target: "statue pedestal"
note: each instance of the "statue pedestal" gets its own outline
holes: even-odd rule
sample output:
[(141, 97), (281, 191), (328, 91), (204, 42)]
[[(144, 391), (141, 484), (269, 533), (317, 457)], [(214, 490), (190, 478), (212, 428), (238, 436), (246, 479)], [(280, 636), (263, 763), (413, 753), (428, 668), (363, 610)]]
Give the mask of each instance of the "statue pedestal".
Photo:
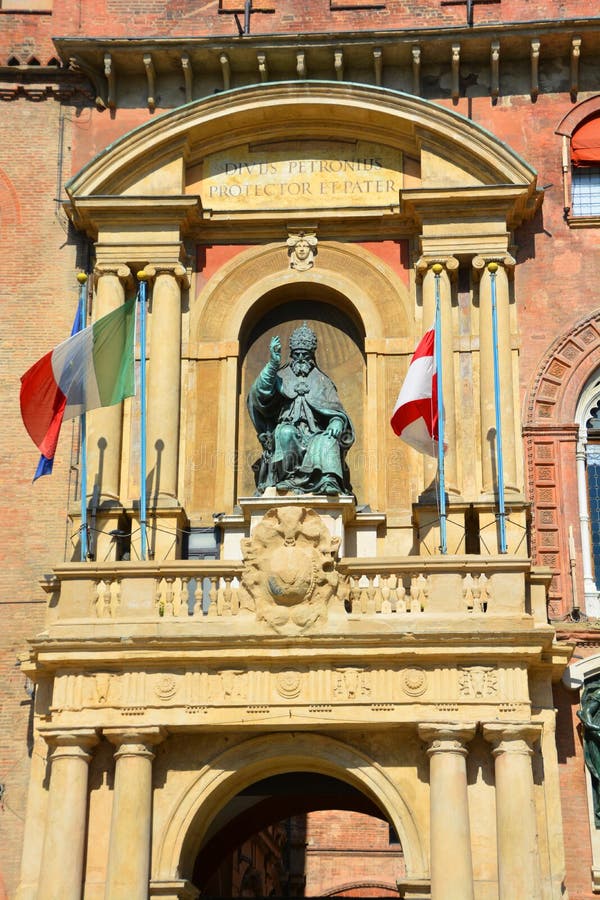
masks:
[(307, 507), (317, 512), (332, 536), (340, 538), (339, 556), (375, 557), (377, 553), (377, 528), (385, 523), (385, 514), (357, 509), (355, 498), (350, 495), (341, 495), (333, 496), (310, 494), (274, 494), (269, 496), (266, 494), (259, 497), (239, 498), (239, 513), (219, 516), (218, 523), (223, 531), (222, 555), (224, 559), (234, 560), (242, 558), (240, 542), (242, 538), (249, 537), (256, 526), (270, 509), (284, 507)]

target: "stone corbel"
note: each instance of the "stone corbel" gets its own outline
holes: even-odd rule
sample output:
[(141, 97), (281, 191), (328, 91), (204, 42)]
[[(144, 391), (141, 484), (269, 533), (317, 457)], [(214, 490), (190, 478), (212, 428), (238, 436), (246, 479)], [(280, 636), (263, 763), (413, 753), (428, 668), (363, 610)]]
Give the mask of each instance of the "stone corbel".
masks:
[(231, 71), (229, 58), (226, 53), (221, 53), (219, 58), (221, 66), (222, 75), (223, 81), (223, 90), (229, 90), (231, 85)]
[(344, 77), (344, 61), (343, 52), (341, 49), (334, 51), (334, 67), (336, 75), (338, 81), (343, 81)]
[(154, 111), (156, 104), (155, 87), (156, 77), (155, 66), (151, 54), (144, 54), (143, 59), (143, 64), (145, 69), (147, 82), (147, 104), (150, 111)]
[(88, 64), (80, 57), (76, 55), (69, 58), (69, 63), (71, 68), (80, 71), (86, 75), (92, 84), (95, 94), (95, 103), (97, 108), (101, 111), (105, 110), (108, 104), (105, 93), (105, 86), (99, 73), (94, 67)]
[(457, 43), (452, 45), (451, 66), (451, 95), (454, 102), (457, 102), (460, 96), (460, 54), (461, 48), (460, 44)]
[(496, 40), (491, 42), (490, 57), (491, 79), (490, 93), (493, 101), (497, 101), (500, 92), (499, 79), (500, 53), (500, 41)]
[(104, 74), (106, 78), (108, 87), (107, 104), (110, 109), (114, 109), (116, 106), (116, 75), (111, 54), (107, 52), (104, 55)]
[(417, 96), (421, 95), (421, 46), (417, 44), (412, 46), (411, 50), (412, 60), (413, 86), (413, 93)]
[(535, 102), (539, 93), (539, 62), (541, 41), (537, 38), (532, 38), (530, 46), (531, 68), (531, 82), (530, 95), (532, 102)]
[(382, 86), (383, 68), (383, 54), (381, 48), (374, 48), (373, 51), (373, 59), (375, 82), (377, 86)]
[(578, 36), (573, 36), (571, 43), (570, 89), (571, 99), (575, 102), (579, 89), (579, 77), (580, 59), (582, 39)]
[(297, 75), (299, 79), (305, 79), (308, 77), (307, 72), (305, 55), (304, 51), (299, 51), (296, 55), (296, 69)]
[(185, 53), (181, 55), (181, 62), (184, 80), (186, 103), (192, 102), (193, 97), (193, 80), (194, 74), (191, 60), (189, 54)]
[(269, 78), (268, 65), (267, 57), (265, 53), (257, 53), (257, 62), (259, 74), (262, 83), (267, 82)]

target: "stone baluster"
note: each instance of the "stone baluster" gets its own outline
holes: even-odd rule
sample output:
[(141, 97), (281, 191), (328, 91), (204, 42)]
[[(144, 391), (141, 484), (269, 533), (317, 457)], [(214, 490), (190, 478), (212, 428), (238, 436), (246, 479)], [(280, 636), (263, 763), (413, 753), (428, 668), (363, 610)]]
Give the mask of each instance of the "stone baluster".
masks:
[(428, 743), (428, 754), (430, 761), (430, 850), (431, 900), (473, 900), (474, 894), (466, 763), (467, 750), (465, 745), (475, 736), (475, 724), (456, 725), (440, 723), (419, 725), (419, 737)]
[(186, 269), (179, 263), (171, 265), (145, 266), (145, 272), (153, 281), (151, 306), (148, 374), (147, 419), (148, 475), (148, 495), (153, 505), (159, 505), (162, 498), (166, 499), (167, 504), (177, 499), (177, 488), (181, 376), (181, 286), (189, 287)]
[[(443, 367), (442, 380), (445, 416), (445, 442), (448, 446), (445, 463), (446, 488), (451, 493), (458, 493), (457, 459), (456, 452), (456, 423), (452, 309), (452, 282), (457, 276), (459, 265), (458, 260), (452, 257), (437, 260), (422, 258), (417, 262), (417, 271), (422, 275), (423, 330), (434, 326), (435, 318), (435, 292), (436, 274), (439, 276), (442, 353)], [(437, 470), (437, 461), (425, 456), (425, 480), (427, 484), (435, 481)]]
[(87, 827), (88, 781), (90, 755), (89, 750), (99, 741), (94, 729), (76, 729), (65, 731), (53, 730), (44, 731), (44, 738), (52, 749), (50, 760), (50, 782), (45, 832), (40, 871), (40, 880), (37, 896), (38, 900), (78, 900), (82, 897), (84, 850)]
[(485, 739), (493, 745), (492, 753), (495, 761), (495, 780), (499, 900), (539, 900), (542, 894), (532, 767), (531, 761), (533, 744), (541, 735), (541, 726), (536, 724), (514, 724), (492, 723), (484, 725), (483, 732)]
[(151, 844), (152, 794), (152, 762), (155, 757), (151, 747), (163, 740), (166, 735), (164, 728), (151, 726), (143, 729), (105, 729), (104, 734), (110, 742), (116, 745), (114, 787), (105, 893), (106, 900), (147, 900), (149, 887)]
[[(480, 392), (482, 462), (482, 488), (484, 493), (491, 495), (497, 489), (496, 450), (496, 423), (492, 313), (492, 275), (487, 267), (490, 261), (478, 256), (473, 259), (474, 271), (480, 275), (479, 300)], [(518, 491), (515, 430), (513, 370), (510, 316), (509, 275), (515, 264), (513, 257), (507, 256), (500, 260), (492, 260), (498, 264), (495, 275), (496, 283), (496, 301), (498, 332), (498, 349), (502, 440), (505, 486), (508, 491)]]

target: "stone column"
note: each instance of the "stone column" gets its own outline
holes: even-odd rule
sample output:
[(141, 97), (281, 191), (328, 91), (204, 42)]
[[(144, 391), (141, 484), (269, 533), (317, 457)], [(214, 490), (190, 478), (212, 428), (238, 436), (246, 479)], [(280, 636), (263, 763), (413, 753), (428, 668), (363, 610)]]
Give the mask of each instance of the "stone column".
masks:
[(37, 896), (38, 900), (80, 900), (82, 894), (84, 849), (87, 830), (88, 775), (90, 756), (88, 750), (99, 741), (94, 729), (74, 729), (70, 731), (50, 730), (44, 732), (44, 737), (52, 749), (48, 806), (40, 872), (40, 880)]
[[(437, 260), (422, 258), (417, 262), (417, 269), (422, 275), (423, 330), (434, 326), (435, 320), (435, 294), (436, 274), (439, 274), (441, 329), (442, 355), (443, 363), (442, 383), (445, 417), (445, 441), (449, 448), (445, 460), (446, 489), (451, 493), (458, 493), (457, 481), (456, 431), (453, 324), (452, 319), (452, 282), (456, 277), (459, 265), (458, 261), (453, 256)], [(425, 457), (425, 478), (427, 485), (436, 478), (437, 463), (433, 458)], [(441, 264), (441, 271), (436, 271)]]
[(541, 893), (540, 867), (538, 851), (536, 815), (533, 788), (533, 775), (531, 761), (533, 743), (541, 736), (541, 726), (536, 724), (511, 724), (494, 723), (483, 726), (484, 738), (492, 744), (495, 763), (495, 781), (499, 900), (539, 900)]
[(478, 255), (473, 261), (473, 267), (480, 276), (479, 303), (480, 383), (481, 439), (482, 449), (482, 488), (484, 493), (493, 494), (497, 487), (496, 454), (496, 415), (494, 385), (494, 368), (492, 314), (492, 276), (487, 265), (493, 261), (499, 265), (495, 274), (498, 335), (498, 347), (502, 438), (505, 488), (510, 491), (518, 491), (515, 437), (514, 394), (509, 293), (509, 272), (516, 263), (509, 255), (499, 260), (487, 260)]
[(142, 730), (104, 729), (104, 735), (116, 746), (114, 787), (105, 893), (106, 900), (144, 900), (148, 897), (150, 868), (152, 804), (152, 762), (155, 756), (150, 748), (165, 737), (166, 731), (159, 727), (149, 727)]
[[(122, 424), (122, 403), (108, 407), (97, 409), (89, 413), (86, 420), (87, 428), (88, 468), (88, 495), (95, 492), (95, 498), (99, 504), (106, 500), (119, 502), (120, 496), (120, 483)], [(94, 319), (96, 320), (122, 305), (125, 300), (125, 284), (132, 274), (126, 265), (98, 264), (94, 270), (95, 284)]]
[(177, 499), (178, 454), (181, 382), (181, 285), (188, 286), (186, 269), (180, 264), (166, 266), (146, 266), (145, 272), (154, 280), (151, 300), (150, 333), (147, 390), (147, 429), (148, 495), (151, 505), (159, 505), (162, 498), (169, 504)]
[(473, 738), (475, 733), (475, 724), (454, 725), (433, 723), (419, 725), (419, 736), (429, 744), (428, 753), (430, 760), (430, 848), (431, 900), (473, 900), (474, 895), (470, 824), (468, 803), (466, 761), (467, 751), (465, 744)]

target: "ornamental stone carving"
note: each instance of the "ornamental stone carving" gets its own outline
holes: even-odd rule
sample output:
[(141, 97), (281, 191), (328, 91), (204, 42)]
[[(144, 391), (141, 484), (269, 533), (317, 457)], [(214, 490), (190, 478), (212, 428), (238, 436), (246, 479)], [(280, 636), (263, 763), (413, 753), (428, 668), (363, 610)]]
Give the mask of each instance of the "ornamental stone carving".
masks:
[(287, 240), (288, 253), (290, 260), (290, 268), (300, 271), (304, 271), (308, 270), (314, 266), (314, 261), (317, 251), (317, 238), (314, 232), (306, 232), (302, 231), (290, 235)]
[(241, 585), (241, 607), (256, 611), (257, 620), (264, 622), (278, 632), (294, 634), (300, 633), (316, 623), (323, 624), (327, 617), (329, 601), (337, 594), (339, 579), (334, 566), (340, 540), (332, 536), (316, 512), (303, 507), (280, 507), (269, 510), (254, 530), (250, 538), (242, 540), (244, 567)]

